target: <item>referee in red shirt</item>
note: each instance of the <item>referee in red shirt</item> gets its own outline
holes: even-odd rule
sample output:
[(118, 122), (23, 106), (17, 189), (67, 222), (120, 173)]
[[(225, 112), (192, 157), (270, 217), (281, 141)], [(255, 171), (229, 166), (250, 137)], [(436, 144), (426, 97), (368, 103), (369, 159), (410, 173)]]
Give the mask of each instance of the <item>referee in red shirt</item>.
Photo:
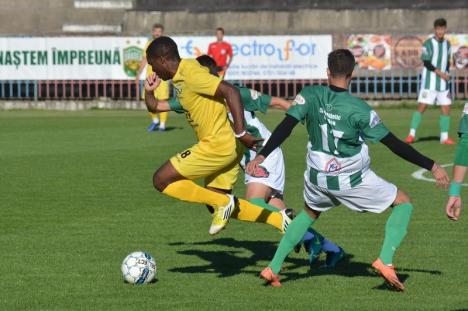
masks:
[(210, 43), (209, 45), (207, 54), (214, 59), (218, 67), (219, 76), (223, 78), (232, 61), (233, 57), (232, 47), (230, 43), (223, 41), (224, 37), (224, 29), (220, 27), (216, 29), (216, 37), (217, 41)]

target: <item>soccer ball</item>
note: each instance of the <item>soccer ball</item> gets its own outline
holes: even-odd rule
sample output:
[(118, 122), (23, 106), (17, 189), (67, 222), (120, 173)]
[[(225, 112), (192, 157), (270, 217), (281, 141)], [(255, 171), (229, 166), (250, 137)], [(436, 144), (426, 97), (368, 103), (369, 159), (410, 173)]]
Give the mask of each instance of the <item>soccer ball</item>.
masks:
[(123, 277), (125, 281), (131, 284), (142, 284), (149, 283), (155, 278), (156, 272), (156, 263), (152, 256), (145, 252), (131, 252), (123, 261), (121, 266), (121, 270)]

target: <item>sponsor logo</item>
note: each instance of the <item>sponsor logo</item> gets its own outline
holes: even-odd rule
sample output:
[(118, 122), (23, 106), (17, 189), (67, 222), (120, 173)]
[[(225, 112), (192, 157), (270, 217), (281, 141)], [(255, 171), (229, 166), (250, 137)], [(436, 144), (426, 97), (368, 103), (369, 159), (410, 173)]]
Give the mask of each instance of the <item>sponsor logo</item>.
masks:
[(139, 69), (143, 56), (143, 49), (137, 46), (130, 46), (123, 49), (123, 69), (127, 76), (132, 77), (136, 77), (136, 75)]
[(336, 120), (338, 121), (342, 119), (341, 115), (330, 113), (322, 109), (324, 108), (320, 107), (319, 110), (320, 113), (324, 114), (327, 118), (332, 120)]
[(335, 157), (334, 157), (327, 162), (325, 166), (325, 170), (324, 171), (328, 173), (335, 173), (340, 171), (341, 169), (341, 165)]
[[(286, 40), (282, 45), (275, 42), (260, 42), (255, 39), (244, 43), (231, 43), (234, 56), (253, 57), (274, 57), (281, 61), (288, 61), (296, 55), (300, 57), (310, 57), (315, 56), (318, 52), (317, 44), (312, 42), (290, 39)], [(186, 43), (180, 45), (180, 49), (185, 51), (190, 57), (203, 55), (202, 49), (194, 44), (194, 40), (190, 39), (185, 42)]]
[(293, 105), (303, 105), (305, 104), (305, 100), (303, 96), (300, 94), (298, 94), (295, 98), (293, 102)]
[(380, 118), (377, 113), (373, 110), (370, 113), (370, 121), (369, 125), (372, 129), (373, 128), (382, 122)]

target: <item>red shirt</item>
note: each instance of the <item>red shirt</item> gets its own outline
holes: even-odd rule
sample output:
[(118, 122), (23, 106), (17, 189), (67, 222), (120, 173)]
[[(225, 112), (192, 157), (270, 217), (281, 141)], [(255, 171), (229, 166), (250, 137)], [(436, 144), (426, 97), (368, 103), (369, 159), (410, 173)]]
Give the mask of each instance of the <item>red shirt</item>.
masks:
[(223, 67), (227, 65), (227, 55), (228, 57), (228, 54), (231, 59), (233, 55), (231, 44), (227, 42), (223, 41), (219, 42), (216, 41), (209, 44), (208, 51), (208, 55), (214, 59), (218, 67)]

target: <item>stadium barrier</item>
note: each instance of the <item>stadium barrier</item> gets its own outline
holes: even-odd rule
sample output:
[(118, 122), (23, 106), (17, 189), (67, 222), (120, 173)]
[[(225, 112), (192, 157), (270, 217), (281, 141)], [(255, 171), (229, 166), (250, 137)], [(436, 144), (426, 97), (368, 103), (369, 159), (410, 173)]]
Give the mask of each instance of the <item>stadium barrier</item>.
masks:
[[(4, 80), (0, 82), (0, 100), (87, 100), (104, 98), (116, 100), (141, 100), (142, 96), (143, 81), (137, 83), (133, 80)], [(420, 70), (397, 69), (393, 70), (374, 71), (368, 70), (357, 70), (350, 86), (350, 92), (355, 95), (364, 99), (392, 100), (416, 98), (420, 87)], [(326, 84), (326, 80), (236, 80), (231, 82), (237, 85), (245, 86), (273, 96), (293, 98), (305, 85)], [(456, 70), (451, 72), (450, 92), (452, 99), (468, 99), (468, 70)]]

